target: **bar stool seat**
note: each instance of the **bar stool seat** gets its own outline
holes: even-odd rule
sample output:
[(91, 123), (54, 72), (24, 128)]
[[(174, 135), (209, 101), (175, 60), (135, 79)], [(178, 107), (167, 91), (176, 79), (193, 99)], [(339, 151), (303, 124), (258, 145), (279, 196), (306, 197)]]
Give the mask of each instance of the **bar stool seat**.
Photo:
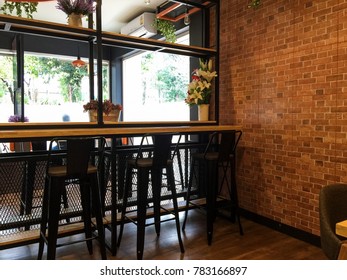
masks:
[[(212, 245), (213, 229), (213, 223), (216, 217), (217, 203), (217, 196), (222, 190), (224, 183), (226, 183), (229, 196), (231, 212), (231, 217), (233, 221), (237, 218), (240, 234), (243, 235), (243, 229), (240, 221), (235, 170), (236, 166), (235, 162), (236, 158), (236, 148), (242, 134), (242, 131), (234, 131), (230, 132), (216, 132), (212, 134), (206, 147), (204, 152), (194, 153), (191, 156), (191, 164), (190, 177), (188, 185), (186, 197), (185, 216), (183, 223), (182, 230), (185, 230), (188, 214), (189, 206), (200, 207), (192, 201), (192, 186), (193, 178), (196, 177), (196, 168), (203, 168), (199, 177), (202, 181), (198, 183), (198, 188), (200, 188), (200, 194), (205, 194), (206, 198), (206, 205), (203, 207), (206, 209), (207, 217), (206, 221), (207, 225), (207, 237), (208, 245)], [(228, 181), (228, 169), (230, 172), (231, 182)], [(220, 170), (222, 174), (220, 181)]]
[[(86, 241), (89, 253), (93, 254), (92, 243), (93, 236), (92, 223), (92, 216), (95, 216), (96, 221), (97, 237), (99, 241), (100, 251), (102, 259), (106, 259), (105, 236), (103, 222), (103, 214), (100, 194), (99, 173), (98, 167), (90, 160), (97, 158), (100, 167), (103, 163), (105, 140), (103, 137), (86, 137), (82, 138), (56, 138), (51, 141), (48, 156), (48, 160), (46, 174), (46, 180), (43, 198), (42, 214), (40, 230), (38, 259), (42, 259), (44, 246), (47, 242), (47, 259), (55, 259), (56, 251), (56, 247), (69, 244), (57, 244), (59, 221), (61, 220), (60, 213), (63, 193), (66, 192), (66, 182), (72, 182), (79, 185), (80, 197), (82, 208), (82, 217), (84, 225), (85, 239), (80, 241)], [(66, 141), (66, 151), (54, 151), (53, 144), (63, 140)], [(95, 143), (97, 143), (96, 157), (93, 157), (95, 147)], [(57, 160), (57, 156), (63, 156), (63, 160)], [(48, 234), (45, 233), (48, 228)]]
[[(137, 225), (137, 259), (142, 259), (143, 255), (145, 235), (145, 227), (155, 224), (156, 235), (160, 236), (160, 223), (175, 219), (176, 224), (177, 234), (181, 253), (184, 253), (184, 246), (181, 238), (178, 207), (173, 165), (173, 158), (176, 153), (179, 141), (177, 142), (175, 150), (172, 155), (171, 148), (172, 134), (155, 134), (153, 135), (145, 135), (142, 139), (136, 158), (126, 160), (126, 178), (125, 189), (123, 192), (123, 201), (121, 209), (121, 219), (118, 243), (118, 248), (121, 242), (125, 221), (128, 220)], [(166, 171), (167, 187), (171, 194), (171, 198), (173, 205), (173, 210), (167, 209), (161, 204), (161, 195), (163, 172), (164, 168)], [(136, 193), (137, 193), (136, 202), (136, 208), (137, 216), (134, 220), (129, 214), (134, 211), (128, 211), (128, 202), (129, 194), (132, 190), (132, 174), (136, 174), (137, 178)], [(148, 205), (153, 202), (154, 223), (146, 223), (147, 216), (146, 216)], [(147, 157), (143, 156), (146, 150), (144, 143), (147, 137), (153, 138), (153, 148), (148, 152)], [(169, 219), (161, 220), (161, 209), (163, 213), (173, 215), (173, 218)], [(153, 195), (151, 198), (148, 194), (151, 185)], [(166, 196), (165, 200), (169, 199)]]
[[(68, 177), (67, 168), (66, 166), (52, 166), (54, 167), (50, 167), (48, 171), (48, 175), (52, 177)], [(98, 172), (98, 170), (96, 166), (89, 164), (88, 163), (87, 173), (86, 173), (87, 175), (94, 174)]]

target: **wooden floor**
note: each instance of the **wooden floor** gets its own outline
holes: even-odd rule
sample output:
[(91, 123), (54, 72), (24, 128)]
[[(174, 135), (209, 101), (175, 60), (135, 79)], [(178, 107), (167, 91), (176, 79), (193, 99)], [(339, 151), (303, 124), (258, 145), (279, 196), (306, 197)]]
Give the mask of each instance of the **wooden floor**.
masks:
[[(275, 231), (271, 229), (248, 220), (242, 219), (242, 223), (244, 230), (244, 235), (240, 237), (237, 225), (231, 223), (224, 218), (218, 217), (215, 223), (215, 230), (212, 246), (207, 245), (205, 226), (205, 216), (201, 211), (195, 210), (190, 210), (186, 230), (183, 234), (183, 240), (185, 247), (185, 254), (180, 253), (174, 222), (169, 222), (162, 224), (161, 234), (158, 239), (152, 227), (147, 227), (146, 232), (144, 259), (153, 260), (177, 260), (181, 259), (200, 260), (227, 260), (231, 259), (248, 260), (324, 260), (326, 258), (321, 249), (317, 247)], [(136, 226), (130, 223), (125, 225), (122, 242), (116, 256), (112, 256), (108, 251), (108, 259), (116, 259), (129, 260), (136, 259)], [(85, 243), (79, 243), (58, 248), (57, 251), (57, 259), (66, 260), (78, 259), (77, 260), (99, 259), (100, 255), (98, 249), (97, 241), (94, 241), (94, 254), (89, 256)], [(37, 244), (36, 244), (0, 251), (0, 260), (21, 259), (23, 260), (36, 259), (37, 253)], [(77, 239), (82, 237), (80, 234), (66, 239)], [(111, 238), (107, 229), (107, 239)]]

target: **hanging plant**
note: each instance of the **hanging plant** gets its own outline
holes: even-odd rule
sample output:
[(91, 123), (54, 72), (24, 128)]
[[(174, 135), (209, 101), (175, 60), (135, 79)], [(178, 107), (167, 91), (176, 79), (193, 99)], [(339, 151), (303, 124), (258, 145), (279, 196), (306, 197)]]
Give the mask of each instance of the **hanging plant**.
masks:
[(261, 3), (261, 1), (259, 0), (253, 0), (249, 3), (248, 8), (253, 8), (255, 9), (259, 7)]
[(174, 43), (175, 43), (177, 38), (175, 32), (176, 34), (176, 29), (173, 23), (167, 20), (160, 19), (156, 18), (154, 22), (154, 26), (156, 27), (158, 32), (165, 37), (167, 42)]
[(15, 2), (7, 1), (5, 0), (3, 5), (1, 6), (0, 10), (3, 14), (8, 15), (13, 15), (14, 12), (18, 17), (22, 17), (24, 13), (25, 14), (27, 18), (33, 19), (32, 13), (37, 12), (37, 10), (38, 2)]

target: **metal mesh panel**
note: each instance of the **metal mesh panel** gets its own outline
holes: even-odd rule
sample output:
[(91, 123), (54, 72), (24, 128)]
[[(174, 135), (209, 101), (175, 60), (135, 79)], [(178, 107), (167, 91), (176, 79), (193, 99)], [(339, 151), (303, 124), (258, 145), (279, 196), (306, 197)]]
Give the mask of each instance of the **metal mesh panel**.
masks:
[(19, 162), (8, 162), (0, 164), (0, 171), (1, 189), (0, 187), (1, 204), (0, 213), (1, 211), (0, 220), (0, 225), (1, 227), (7, 223), (18, 223), (20, 226), (20, 222), (24, 220), (23, 219), (20, 214), (21, 204), (21, 193), (26, 172), (26, 162), (21, 161)]
[[(189, 173), (189, 168), (190, 160), (186, 160), (190, 154), (189, 149), (179, 149), (174, 159), (174, 170), (175, 184), (177, 195), (181, 201), (184, 197), (186, 192), (186, 187), (188, 183)], [(136, 193), (137, 189), (137, 172), (133, 170), (131, 179), (132, 183), (131, 193), (128, 194), (128, 205), (136, 205), (137, 195)], [(169, 200), (172, 194), (170, 190), (167, 188), (166, 173), (165, 169), (163, 169), (162, 184), (161, 195), (165, 199), (161, 202), (166, 204), (165, 197)], [(152, 193), (151, 178), (149, 180), (149, 189), (148, 194), (149, 202), (152, 197)], [(118, 166), (123, 164), (124, 165), (127, 163), (125, 158), (122, 162), (117, 162)], [(121, 195), (118, 199), (119, 206), (122, 202), (122, 198)], [(133, 152), (132, 156), (134, 157), (137, 155)], [(118, 189), (119, 194), (123, 192)], [(144, 157), (148, 156), (144, 152)], [(128, 157), (131, 157), (131, 154), (128, 154)], [(124, 176), (125, 179), (125, 173)]]
[(45, 162), (25, 161), (17, 160), (19, 161), (0, 161), (0, 234), (2, 235), (7, 233), (16, 232), (24, 226), (28, 230), (31, 225), (36, 223), (41, 214), (42, 193), (45, 170)]
[[(39, 225), (41, 217), (42, 198), (45, 181), (46, 163), (46, 154), (42, 154), (36, 155), (34, 152), (29, 154), (14, 153), (9, 157), (1, 157), (0, 164), (0, 237), (10, 235), (19, 231), (37, 229)], [(119, 209), (122, 201), (120, 194), (125, 180), (125, 168), (126, 160), (130, 157), (136, 155), (137, 147), (135, 146), (116, 149), (116, 154), (106, 153), (104, 160), (104, 174), (101, 176), (104, 181), (104, 202), (106, 214), (110, 212), (112, 208)], [(66, 192), (66, 201), (62, 197), (61, 212), (61, 223), (70, 223), (82, 220), (80, 217), (82, 209), (80, 202), (80, 192), (78, 182), (72, 181), (65, 186)], [(174, 170), (177, 194), (183, 199), (185, 195), (186, 187), (188, 183), (190, 164), (190, 147), (182, 147), (178, 152), (174, 159)], [(132, 194), (129, 201), (136, 205), (136, 189), (137, 181), (136, 174), (132, 175)], [(166, 188), (165, 171), (164, 169), (162, 195), (170, 199), (171, 191)], [(112, 201), (112, 195), (116, 195), (115, 206)], [(113, 170), (112, 168), (112, 160), (115, 160)], [(149, 192), (149, 196), (152, 196), (151, 186)], [(99, 164), (98, 157), (95, 162)]]

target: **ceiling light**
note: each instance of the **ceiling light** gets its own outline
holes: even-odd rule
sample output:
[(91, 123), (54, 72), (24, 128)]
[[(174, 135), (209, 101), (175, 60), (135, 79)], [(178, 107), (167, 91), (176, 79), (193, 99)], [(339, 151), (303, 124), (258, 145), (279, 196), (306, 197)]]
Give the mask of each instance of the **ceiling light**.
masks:
[(74, 67), (78, 67), (78, 68), (82, 67), (86, 65), (86, 62), (82, 61), (84, 60), (81, 60), (79, 52), (79, 46), (78, 48), (78, 52), (77, 59), (73, 61), (72, 60), (72, 64)]
[(150, 0), (146, 0), (143, 2), (147, 5), (151, 4), (150, 3)]
[(185, 25), (189, 25), (190, 24), (190, 20), (188, 8), (186, 5), (186, 9), (184, 19), (184, 23)]
[(78, 56), (76, 60), (72, 61), (72, 65), (75, 67), (79, 67), (78, 68), (82, 67), (86, 65), (86, 62), (85, 62)]

